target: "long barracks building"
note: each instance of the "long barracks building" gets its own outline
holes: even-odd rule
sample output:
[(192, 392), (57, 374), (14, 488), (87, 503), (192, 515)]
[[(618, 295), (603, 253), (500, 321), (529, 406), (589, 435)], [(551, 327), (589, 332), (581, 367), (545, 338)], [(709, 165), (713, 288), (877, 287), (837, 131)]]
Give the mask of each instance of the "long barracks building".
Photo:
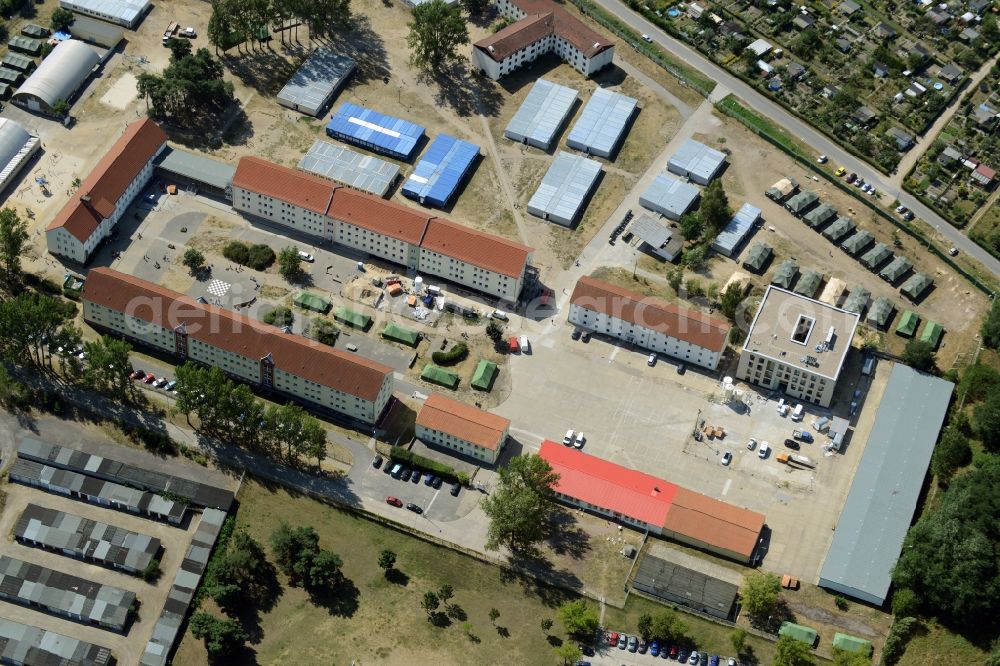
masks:
[(387, 260), (423, 274), (435, 275), (473, 290), (511, 301), (517, 300), (524, 285), (532, 252), (531, 248), (362, 192), (254, 157), (242, 157), (232, 183), (234, 209)]
[(152, 283), (106, 268), (95, 268), (89, 272), (82, 294), (84, 320), (94, 327), (169, 354), (177, 358), (220, 368), (228, 375), (253, 386), (287, 396), (303, 403), (339, 413), (345, 417), (368, 424), (376, 424), (388, 405), (393, 390), (393, 376), (390, 368), (358, 356), (338, 351), (300, 336), (286, 333), (226, 309), (202, 303)]

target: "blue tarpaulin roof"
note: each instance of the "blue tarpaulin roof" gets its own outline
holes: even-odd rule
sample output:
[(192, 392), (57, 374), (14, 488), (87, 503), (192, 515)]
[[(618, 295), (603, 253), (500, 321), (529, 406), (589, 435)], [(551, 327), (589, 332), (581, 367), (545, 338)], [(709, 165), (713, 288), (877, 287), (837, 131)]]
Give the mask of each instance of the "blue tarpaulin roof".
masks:
[(366, 148), (374, 152), (406, 160), (410, 159), (424, 133), (424, 128), (412, 122), (387, 115), (349, 103), (343, 103), (331, 118), (326, 129), (329, 136)]
[(403, 195), (429, 206), (442, 207), (447, 205), (461, 182), (479, 155), (479, 146), (445, 134), (436, 137), (403, 186), (402, 191)]

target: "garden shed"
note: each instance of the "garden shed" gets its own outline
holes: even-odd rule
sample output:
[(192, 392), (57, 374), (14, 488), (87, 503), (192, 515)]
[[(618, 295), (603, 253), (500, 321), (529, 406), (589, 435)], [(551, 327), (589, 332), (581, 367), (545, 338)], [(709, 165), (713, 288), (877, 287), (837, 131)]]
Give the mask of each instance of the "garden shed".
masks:
[(804, 273), (797, 283), (793, 292), (799, 295), (809, 298), (814, 297), (823, 279), (823, 274), (817, 271), (811, 270)]
[(795, 639), (805, 643), (811, 647), (815, 645), (818, 638), (818, 634), (815, 629), (786, 621), (782, 623), (779, 632), (779, 636), (790, 636)]
[(833, 220), (837, 217), (837, 211), (830, 203), (823, 203), (803, 216), (803, 220), (812, 228), (815, 229)]
[(867, 321), (878, 328), (884, 329), (891, 320), (895, 307), (892, 301), (885, 297), (878, 297), (872, 304), (869, 310)]
[(918, 327), (920, 319), (916, 313), (910, 310), (906, 310), (902, 315), (896, 329), (897, 334), (907, 337), (912, 337), (915, 333)]
[(944, 331), (943, 327), (939, 324), (935, 322), (927, 322), (920, 337), (920, 341), (929, 344), (935, 349), (937, 348)]
[(756, 242), (749, 250), (743, 262), (743, 267), (756, 273), (761, 273), (773, 255), (773, 249), (768, 245), (762, 242)]
[(822, 232), (823, 236), (832, 242), (836, 244), (857, 228), (855, 222), (850, 218), (845, 216), (841, 216)]

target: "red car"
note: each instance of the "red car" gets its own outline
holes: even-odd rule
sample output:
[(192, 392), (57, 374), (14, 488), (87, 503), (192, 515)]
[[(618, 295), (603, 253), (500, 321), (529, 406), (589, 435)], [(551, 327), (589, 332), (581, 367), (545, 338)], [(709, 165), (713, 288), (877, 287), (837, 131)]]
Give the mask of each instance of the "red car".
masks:
[(129, 374), (130, 379), (134, 380), (138, 380), (144, 378), (145, 372), (140, 369), (137, 369)]
[(400, 508), (404, 505), (398, 498), (392, 496), (388, 496), (386, 499), (386, 503), (395, 507)]
[(613, 646), (617, 646), (619, 635), (617, 632), (610, 632), (608, 635), (608, 645)]
[(151, 384), (155, 381), (156, 377), (153, 373), (148, 373), (143, 380), (143, 382), (147, 384)]

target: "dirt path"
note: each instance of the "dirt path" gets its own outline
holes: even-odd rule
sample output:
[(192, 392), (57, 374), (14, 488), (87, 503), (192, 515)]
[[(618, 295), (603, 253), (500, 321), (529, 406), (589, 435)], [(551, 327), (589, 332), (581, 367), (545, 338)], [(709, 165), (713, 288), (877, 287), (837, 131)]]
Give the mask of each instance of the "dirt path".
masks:
[(510, 211), (516, 224), (521, 242), (525, 245), (529, 244), (526, 227), (518, 206), (517, 200), (501, 161), (489, 125), (487, 117), (481, 114), (479, 116), (487, 147), (495, 173)]

